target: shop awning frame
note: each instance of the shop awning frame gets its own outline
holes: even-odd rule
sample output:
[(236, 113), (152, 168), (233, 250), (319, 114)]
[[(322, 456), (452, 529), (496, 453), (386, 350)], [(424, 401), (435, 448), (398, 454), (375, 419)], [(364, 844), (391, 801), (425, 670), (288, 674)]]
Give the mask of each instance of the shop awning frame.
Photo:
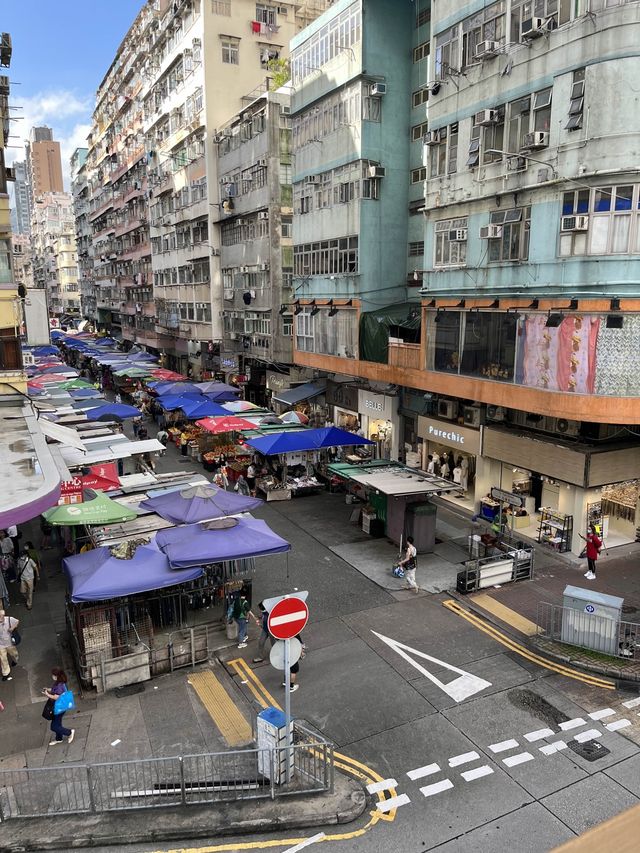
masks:
[(292, 406), (304, 400), (309, 400), (314, 398), (325, 392), (327, 383), (326, 379), (321, 379), (310, 382), (292, 388), (286, 389), (273, 396), (273, 400), (282, 404)]

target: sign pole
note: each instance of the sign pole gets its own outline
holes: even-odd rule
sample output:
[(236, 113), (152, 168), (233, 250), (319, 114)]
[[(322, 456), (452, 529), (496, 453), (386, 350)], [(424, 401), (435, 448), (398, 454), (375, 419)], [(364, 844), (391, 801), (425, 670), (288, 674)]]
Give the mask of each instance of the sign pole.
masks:
[(285, 687), (285, 714), (286, 736), (286, 748), (285, 752), (286, 760), (286, 782), (289, 783), (291, 775), (290, 767), (291, 749), (291, 733), (290, 729), (291, 711), (291, 692), (290, 688), (291, 684), (290, 679), (290, 640), (286, 638), (284, 649)]

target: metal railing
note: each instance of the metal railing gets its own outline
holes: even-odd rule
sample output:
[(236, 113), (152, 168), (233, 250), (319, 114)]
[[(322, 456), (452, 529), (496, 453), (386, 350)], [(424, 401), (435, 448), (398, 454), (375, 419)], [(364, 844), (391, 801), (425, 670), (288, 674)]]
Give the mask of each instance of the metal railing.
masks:
[[(534, 570), (534, 550), (530, 545), (503, 535), (500, 543), (502, 548), (490, 556), (484, 557), (476, 557), (464, 563), (462, 569), (457, 576), (457, 591), (464, 593), (469, 593), (499, 583), (514, 582), (533, 578)], [(505, 567), (501, 570), (500, 564), (511, 560), (512, 564), (510, 568)]]
[(620, 658), (640, 660), (640, 624), (564, 606), (541, 602), (537, 609), (537, 618), (538, 636), (550, 640)]
[(99, 813), (136, 809), (194, 805), (206, 803), (318, 793), (333, 790), (333, 746), (295, 723), (291, 763), (292, 769), (290, 781), (279, 783), (277, 768), (285, 766), (286, 746), (267, 749), (253, 749), (165, 758), (154, 758), (86, 765), (68, 765), (0, 771), (0, 820), (61, 814)]

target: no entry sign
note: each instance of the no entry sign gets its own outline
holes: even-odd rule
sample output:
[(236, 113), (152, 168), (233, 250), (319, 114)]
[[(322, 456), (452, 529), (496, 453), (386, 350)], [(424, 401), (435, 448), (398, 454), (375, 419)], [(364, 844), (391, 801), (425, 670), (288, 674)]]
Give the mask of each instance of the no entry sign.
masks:
[(277, 603), (269, 613), (268, 622), (268, 628), (272, 636), (280, 640), (285, 640), (293, 638), (303, 630), (308, 620), (309, 613), (307, 605), (302, 599), (296, 597), (284, 598)]

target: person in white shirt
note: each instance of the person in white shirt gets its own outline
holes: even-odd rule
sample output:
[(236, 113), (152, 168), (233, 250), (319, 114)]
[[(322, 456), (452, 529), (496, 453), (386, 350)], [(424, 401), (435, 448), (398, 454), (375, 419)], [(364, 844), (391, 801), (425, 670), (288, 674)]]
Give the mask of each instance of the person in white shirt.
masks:
[(24, 552), (18, 561), (17, 567), (18, 578), (20, 582), (20, 591), (25, 598), (25, 602), (27, 610), (32, 609), (35, 578), (39, 578), (39, 573), (37, 565), (27, 552)]
[(14, 525), (7, 528), (7, 536), (11, 539), (13, 546), (13, 552), (14, 560), (17, 560), (19, 555), (19, 535), (18, 531), (17, 526)]
[(414, 537), (408, 536), (406, 542), (407, 542), (405, 554), (405, 558), (400, 561), (398, 565), (402, 566), (404, 570), (406, 583), (406, 588), (411, 589), (417, 594), (420, 591), (416, 581), (417, 555), (417, 550), (414, 544)]
[(435, 474), (435, 463), (434, 459), (432, 455), (428, 455), (428, 460), (427, 473), (433, 475)]
[(18, 651), (12, 640), (12, 632), (19, 626), (19, 620), (7, 616), (4, 610), (0, 610), (0, 665), (3, 681), (8, 681), (12, 680), (11, 671), (11, 667), (16, 665), (18, 661)]
[(15, 579), (14, 549), (12, 541), (4, 530), (0, 530), (0, 564), (6, 580), (12, 583)]

